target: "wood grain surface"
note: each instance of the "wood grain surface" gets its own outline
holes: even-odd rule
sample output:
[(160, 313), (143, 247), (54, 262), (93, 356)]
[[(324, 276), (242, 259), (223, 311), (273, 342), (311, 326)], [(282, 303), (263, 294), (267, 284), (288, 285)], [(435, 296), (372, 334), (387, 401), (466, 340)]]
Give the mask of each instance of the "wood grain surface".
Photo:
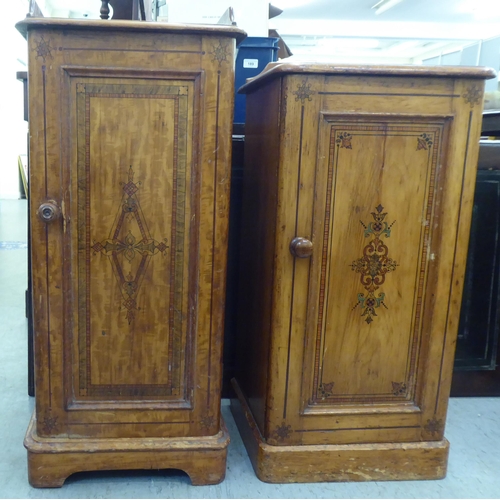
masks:
[(86, 439), (42, 438), (37, 435), (35, 428), (36, 424), (34, 415), (28, 428), (24, 444), (28, 451), (28, 465), (29, 481), (32, 486), (43, 488), (61, 487), (69, 475), (83, 471), (106, 470), (160, 469), (173, 468), (182, 470), (188, 474), (193, 485), (219, 484), (224, 478), (226, 471), (226, 459), (229, 436), (225, 423), (221, 420), (219, 433), (213, 436), (190, 438), (127, 438), (90, 440)]
[(188, 34), (192, 34), (204, 36), (224, 36), (236, 39), (238, 43), (246, 37), (246, 33), (242, 30), (234, 26), (229, 26), (209, 24), (191, 24), (150, 22), (123, 20), (89, 20), (69, 19), (42, 17), (29, 17), (18, 23), (16, 27), (25, 37), (30, 30), (35, 30), (43, 28), (48, 28), (60, 30), (67, 30), (65, 29), (88, 31), (91, 29), (107, 32), (111, 30), (117, 31), (151, 33), (177, 33), (183, 35)]
[(238, 90), (242, 93), (252, 92), (263, 83), (275, 78), (280, 78), (290, 74), (348, 75), (387, 76), (393, 77), (402, 76), (418, 77), (471, 78), (482, 80), (492, 78), (496, 75), (495, 69), (473, 66), (450, 66), (386, 65), (336, 64), (295, 61), (281, 61), (277, 62), (270, 62), (258, 76), (251, 79)]
[[(329, 477), (328, 460), (319, 460), (297, 451), (303, 446), (317, 447), (319, 457), (323, 446), (349, 446), (374, 445), (365, 452), (374, 456), (385, 447), (414, 446), (419, 450), (438, 448), (435, 477), (442, 477), (445, 460), (443, 438), (465, 264), (478, 147), (483, 81), (492, 71), (481, 69), (346, 67), (277, 65), (247, 85), (247, 139), (255, 150), (266, 151), (258, 159), (250, 152), (245, 161), (243, 227), (253, 226), (273, 242), (260, 239), (258, 247), (273, 249), (264, 253), (244, 251), (241, 266), (251, 269), (244, 283), (240, 277), (240, 307), (254, 312), (251, 320), (243, 314), (239, 333), (246, 352), (268, 353), (256, 362), (244, 357), (237, 378), (266, 446), (279, 448), (280, 460), (285, 461), (288, 453), (315, 464), (319, 475), (304, 467), (299, 480), (319, 480), (322, 468)], [(296, 258), (289, 250), (294, 238), (305, 238), (313, 243), (310, 258)], [(255, 193), (260, 200), (271, 200), (264, 215), (253, 208), (249, 193)], [(390, 477), (415, 478), (419, 472), (400, 469)], [(272, 109), (267, 101), (281, 89), (279, 110)], [(395, 451), (380, 460), (381, 469), (398, 456)], [(267, 480), (285, 480), (278, 470), (266, 475)], [(425, 477), (433, 466), (416, 461)], [(273, 467), (257, 458), (259, 465), (270, 471)], [(271, 173), (277, 171), (277, 182), (269, 182)]]
[[(79, 22), (60, 20), (27, 20), (18, 27), (27, 30), (29, 53), (31, 193), (31, 214), (50, 199), (59, 215), (49, 223), (33, 217), (31, 226), (36, 368), (36, 436), (47, 439), (29, 467), (42, 467), (45, 458), (67, 469), (65, 456), (51, 457), (50, 439), (78, 439), (82, 449), (78, 461), (85, 470), (85, 439), (203, 438), (219, 434), (222, 342), (225, 289), (231, 145), (234, 39), (243, 34), (238, 28), (187, 28), (169, 25), (146, 27), (147, 23)], [(126, 462), (114, 455), (108, 468), (119, 468), (135, 460), (135, 450), (125, 450)], [(213, 457), (199, 460), (219, 460), (213, 467), (220, 480), (226, 453), (217, 451)], [(89, 468), (100, 468), (105, 461), (89, 462)], [(216, 480), (201, 472), (199, 482)], [(179, 457), (185, 462), (195, 451)], [(150, 466), (139, 459), (137, 467)]]
[(264, 482), (275, 483), (326, 482), (355, 481), (418, 480), (431, 480), (442, 479), (446, 474), (449, 449), (449, 443), (446, 439), (431, 442), (334, 445), (329, 444), (289, 446), (283, 445), (269, 445), (262, 436), (243, 395), (233, 380), (233, 386), (239, 398), (231, 399), (231, 409), (257, 477)]

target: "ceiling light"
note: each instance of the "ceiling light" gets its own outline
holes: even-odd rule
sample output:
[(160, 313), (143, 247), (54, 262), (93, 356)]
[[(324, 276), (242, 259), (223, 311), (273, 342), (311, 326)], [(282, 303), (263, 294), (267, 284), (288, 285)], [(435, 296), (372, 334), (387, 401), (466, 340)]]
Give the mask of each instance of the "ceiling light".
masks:
[(275, 2), (276, 6), (283, 9), (284, 10), (287, 8), (295, 8), (303, 6), (311, 3), (316, 0), (275, 0)]
[(375, 15), (379, 15), (393, 7), (403, 1), (401, 0), (381, 0), (371, 7), (373, 8), (371, 9), (375, 9)]
[(374, 49), (379, 47), (379, 41), (375, 39), (363, 38), (345, 38), (329, 37), (318, 41), (316, 45), (326, 49)]
[(463, 0), (459, 5), (457, 10), (462, 13), (469, 14), (473, 14), (475, 19), (487, 19), (491, 17), (498, 9), (498, 4), (497, 0)]

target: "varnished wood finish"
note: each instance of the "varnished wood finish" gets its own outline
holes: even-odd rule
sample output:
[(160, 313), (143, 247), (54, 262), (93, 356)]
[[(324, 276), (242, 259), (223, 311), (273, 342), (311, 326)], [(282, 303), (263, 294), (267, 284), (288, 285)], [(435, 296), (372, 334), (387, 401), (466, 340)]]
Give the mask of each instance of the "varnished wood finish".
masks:
[[(258, 425), (263, 429), (266, 421), (266, 399), (268, 383), (268, 376), (273, 305), (274, 255), (275, 250), (276, 224), (279, 154), (278, 144), (280, 139), (279, 114), (281, 102), (281, 87), (275, 84), (270, 91), (256, 90), (256, 96), (262, 106), (247, 107), (247, 114), (245, 144), (245, 169), (243, 173), (243, 190), (239, 271), (237, 314), (236, 322), (237, 332), (236, 369), (237, 377), (243, 386)], [(252, 297), (250, 302), (245, 302), (245, 297)], [(253, 338), (258, 331), (259, 339)]]
[(231, 399), (231, 409), (257, 477), (264, 482), (275, 483), (290, 483), (336, 481), (367, 481), (406, 480), (433, 480), (445, 477), (450, 443), (446, 440), (411, 443), (382, 443), (345, 445), (337, 444), (285, 446), (267, 444), (261, 433), (245, 400), (234, 379), (233, 385), (239, 399)]
[[(252, 144), (245, 162), (242, 227), (251, 229), (242, 239), (238, 334), (242, 346), (238, 382), (267, 447), (279, 446), (279, 453), (268, 453), (265, 465), (267, 481), (286, 477), (288, 454), (312, 461), (318, 472), (304, 466), (294, 480), (336, 480), (339, 466), (313, 458), (314, 446), (321, 452), (323, 446), (369, 446), (364, 449), (382, 469), (392, 470), (390, 478), (442, 477), (446, 460), (444, 431), (463, 281), (480, 131), (483, 79), (493, 74), (490, 70), (443, 69), (405, 67), (342, 67), (277, 64), (242, 88), (247, 94), (247, 143)], [(311, 241), (314, 250), (308, 259), (297, 258), (290, 250), (290, 242), (297, 236)], [(406, 448), (417, 450), (413, 470), (392, 467)], [(430, 473), (425, 450), (436, 450), (436, 472)], [(362, 463), (353, 464), (355, 472), (343, 479), (363, 479)], [(312, 448), (303, 456), (298, 450), (304, 445)]]
[(226, 459), (229, 436), (224, 422), (221, 420), (219, 434), (201, 439), (192, 437), (182, 438), (120, 438), (115, 440), (58, 438), (43, 438), (37, 435), (35, 418), (33, 417), (30, 423), (24, 443), (28, 451), (28, 463), (29, 481), (32, 486), (44, 488), (53, 487), (61, 487), (67, 477), (74, 473), (84, 471), (127, 469), (155, 469), (173, 468), (185, 471), (189, 476), (193, 485), (219, 484), (224, 478), (226, 470)]
[(397, 76), (424, 77), (443, 77), (450, 78), (487, 79), (494, 77), (496, 73), (493, 69), (473, 66), (422, 66), (410, 65), (402, 66), (380, 65), (336, 65), (324, 63), (308, 63), (297, 61), (269, 62), (264, 71), (254, 78), (250, 79), (238, 91), (246, 94), (259, 87), (265, 82), (291, 74), (304, 75), (316, 74), (321, 75), (360, 75), (397, 77)]
[[(65, 439), (68, 450), (77, 439), (84, 465), (85, 441), (99, 438), (106, 447), (121, 439), (196, 439), (201, 448), (219, 433), (221, 364), (230, 172), (232, 101), (234, 38), (244, 33), (236, 29), (183, 29), (178, 26), (151, 29), (147, 23), (90, 22), (28, 19), (20, 25), (28, 33), (29, 59), (31, 214), (45, 206), (50, 223), (33, 216), (31, 225), (36, 369), (36, 434), (42, 444), (37, 450), (36, 468), (45, 460), (67, 462), (65, 455), (51, 456), (51, 439)], [(221, 464), (213, 460), (214, 477), (220, 477)], [(118, 458), (107, 468), (118, 468), (126, 463)], [(166, 454), (162, 467), (169, 467)]]
[[(166, 23), (120, 20), (89, 20), (46, 18), (26, 18), (21, 22), (17, 23), (16, 27), (21, 34), (26, 37), (28, 32), (32, 29), (52, 28), (58, 30), (65, 29), (89, 31), (93, 30), (106, 33), (110, 33), (113, 30), (130, 33), (134, 32), (143, 33), (178, 33), (182, 35), (191, 35), (228, 37), (234, 39), (238, 43), (246, 37), (246, 33), (237, 27), (232, 26), (208, 24), (206, 25), (171, 23)], [(151, 52), (151, 47), (146, 50), (142, 47), (137, 47), (136, 50), (144, 52)], [(157, 46), (162, 44), (164, 40), (158, 39), (154, 47), (161, 48)], [(170, 50), (180, 52), (172, 47)], [(168, 43), (163, 46), (168, 49)], [(80, 49), (85, 50), (85, 46)]]

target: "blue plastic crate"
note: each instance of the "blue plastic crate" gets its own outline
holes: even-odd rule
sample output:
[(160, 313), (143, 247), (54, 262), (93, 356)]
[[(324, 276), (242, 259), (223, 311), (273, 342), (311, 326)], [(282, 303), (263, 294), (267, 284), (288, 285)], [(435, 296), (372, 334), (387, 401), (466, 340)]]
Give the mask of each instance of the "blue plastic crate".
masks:
[(245, 83), (247, 78), (251, 78), (261, 73), (267, 64), (277, 60), (278, 46), (279, 38), (271, 37), (247, 37), (238, 47), (238, 51), (236, 59), (235, 76), (235, 89), (234, 124), (244, 124), (246, 113), (246, 95), (237, 93), (237, 90)]

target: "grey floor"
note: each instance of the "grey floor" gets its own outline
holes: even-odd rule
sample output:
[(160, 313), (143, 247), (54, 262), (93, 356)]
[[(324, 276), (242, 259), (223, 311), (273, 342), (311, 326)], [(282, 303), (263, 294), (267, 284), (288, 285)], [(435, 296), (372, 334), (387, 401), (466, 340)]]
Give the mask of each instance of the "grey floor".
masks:
[(26, 201), (0, 200), (0, 497), (5, 498), (500, 498), (500, 398), (454, 398), (450, 402), (446, 431), (446, 436), (451, 443), (448, 474), (444, 480), (437, 481), (299, 484), (295, 485), (273, 485), (260, 482), (255, 475), (227, 405), (227, 401), (223, 401), (223, 412), (231, 435), (226, 480), (218, 486), (193, 487), (185, 474), (177, 471), (90, 473), (81, 473), (70, 477), (61, 489), (42, 490), (31, 488), (27, 480), (26, 453), (22, 444), (24, 435), (33, 407), (33, 399), (27, 395), (26, 322), (24, 304), (24, 294), (27, 279), (26, 262)]

